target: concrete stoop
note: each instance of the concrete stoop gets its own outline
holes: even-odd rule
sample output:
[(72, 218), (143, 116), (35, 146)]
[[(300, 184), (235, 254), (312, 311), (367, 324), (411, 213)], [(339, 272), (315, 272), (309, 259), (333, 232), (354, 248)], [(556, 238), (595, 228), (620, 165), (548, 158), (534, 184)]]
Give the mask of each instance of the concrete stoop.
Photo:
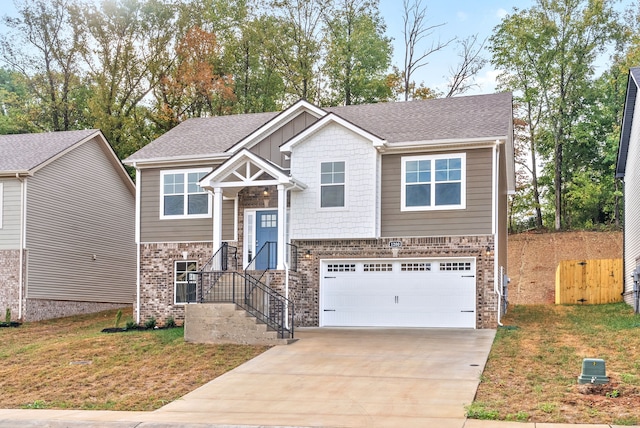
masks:
[(268, 329), (267, 325), (260, 323), (257, 319), (238, 307), (233, 303), (206, 303), (185, 305), (184, 337), (186, 342), (201, 343), (263, 345), (284, 345), (294, 342), (296, 339), (279, 339), (276, 332)]

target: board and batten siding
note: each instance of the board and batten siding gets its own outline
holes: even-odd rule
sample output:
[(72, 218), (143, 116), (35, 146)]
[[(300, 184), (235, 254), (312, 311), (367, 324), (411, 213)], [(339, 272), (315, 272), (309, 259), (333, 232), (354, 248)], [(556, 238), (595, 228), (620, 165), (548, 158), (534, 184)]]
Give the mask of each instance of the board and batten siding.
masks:
[(27, 298), (40, 299), (122, 303), (131, 303), (135, 300), (136, 282), (135, 211), (135, 196), (118, 171), (109, 150), (95, 138), (77, 147), (35, 172), (33, 177), (28, 178), (26, 233), (26, 245), (28, 256)]
[(625, 301), (630, 304), (633, 304), (633, 283), (632, 276), (633, 272), (640, 263), (640, 150), (640, 96), (637, 96), (635, 102), (634, 115), (629, 142), (628, 149), (624, 180), (624, 202), (625, 214), (624, 237), (624, 255)]
[[(140, 219), (141, 223), (140, 232), (140, 239), (142, 243), (183, 242), (211, 242), (213, 238), (213, 217), (190, 219), (160, 219), (160, 201), (161, 193), (160, 172), (168, 169), (144, 169), (137, 172), (140, 176)], [(236, 213), (234, 200), (223, 200), (223, 240), (228, 241), (234, 240), (235, 235)], [(203, 167), (211, 167), (210, 164)]]
[(261, 141), (250, 149), (254, 153), (263, 158), (271, 161), (283, 168), (289, 168), (290, 162), (280, 150), (281, 145), (317, 121), (316, 117), (306, 112), (304, 112), (293, 119), (289, 121), (266, 137)]
[[(381, 237), (440, 236), (450, 236), (490, 234), (492, 230), (492, 159), (493, 149), (489, 148), (462, 151), (456, 153), (466, 153), (466, 209), (452, 210), (401, 211), (401, 194), (402, 190), (401, 169), (401, 158), (411, 155), (404, 154), (382, 155), (382, 194)], [(452, 154), (449, 152), (433, 153), (428, 155), (445, 154)]]
[(21, 212), (21, 182), (17, 179), (6, 179), (4, 178), (0, 180), (0, 208), (2, 211), (0, 214), (0, 250), (20, 249), (21, 220), (20, 216)]

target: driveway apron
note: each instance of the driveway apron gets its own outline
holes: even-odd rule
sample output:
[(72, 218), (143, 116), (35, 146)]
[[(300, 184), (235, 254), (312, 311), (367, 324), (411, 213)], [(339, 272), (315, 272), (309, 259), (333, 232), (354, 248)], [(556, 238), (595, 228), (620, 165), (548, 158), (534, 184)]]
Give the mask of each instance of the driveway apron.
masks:
[(145, 417), (145, 421), (244, 425), (281, 426), (333, 426), (348, 427), (417, 426), (461, 427), (466, 406), (472, 402), (495, 335), (495, 330), (447, 329), (418, 329), (316, 328), (299, 330), (296, 335), (300, 340), (288, 346), (278, 346)]

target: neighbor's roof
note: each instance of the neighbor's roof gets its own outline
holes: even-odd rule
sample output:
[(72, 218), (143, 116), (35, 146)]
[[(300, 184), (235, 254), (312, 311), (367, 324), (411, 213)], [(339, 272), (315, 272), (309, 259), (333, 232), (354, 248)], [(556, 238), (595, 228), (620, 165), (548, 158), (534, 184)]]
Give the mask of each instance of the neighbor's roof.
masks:
[(616, 178), (620, 178), (624, 177), (626, 170), (626, 165), (631, 134), (632, 125), (638, 90), (638, 86), (640, 86), (640, 67), (633, 67), (629, 71), (627, 90), (625, 100), (623, 117), (616, 166)]
[(29, 172), (70, 148), (80, 142), (99, 133), (99, 130), (94, 129), (90, 130), (64, 131), (43, 133), (0, 135), (0, 172), (9, 173), (22, 173)]
[[(512, 118), (512, 97), (510, 93), (492, 94), (403, 102), (396, 102), (323, 108), (328, 112), (332, 112), (361, 128), (391, 143), (419, 141), (502, 137), (509, 135)], [(129, 157), (124, 162), (131, 162), (176, 157), (222, 154), (244, 138), (279, 114), (274, 112), (189, 119), (182, 123)]]

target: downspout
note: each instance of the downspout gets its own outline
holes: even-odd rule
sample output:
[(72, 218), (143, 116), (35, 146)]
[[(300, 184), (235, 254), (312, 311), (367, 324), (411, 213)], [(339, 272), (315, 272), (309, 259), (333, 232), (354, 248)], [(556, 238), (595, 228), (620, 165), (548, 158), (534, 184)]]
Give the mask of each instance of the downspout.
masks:
[(140, 208), (140, 194), (141, 190), (140, 183), (140, 171), (137, 167), (136, 163), (134, 161), (133, 166), (136, 172), (135, 207), (135, 231), (136, 253), (136, 324), (140, 324), (141, 320), (141, 271), (141, 255), (140, 232), (140, 221), (141, 217)]
[(501, 322), (502, 291), (500, 288), (501, 282), (498, 261), (498, 257), (500, 249), (498, 237), (498, 190), (499, 192), (498, 184), (499, 180), (498, 173), (500, 162), (499, 140), (496, 140), (496, 143), (494, 147), (495, 155), (493, 158), (493, 170), (492, 185), (493, 189), (492, 196), (492, 207), (493, 213), (492, 217), (493, 225), (494, 247), (493, 259), (494, 275), (494, 291), (498, 296), (497, 319), (498, 326), (504, 326)]
[(25, 203), (26, 201), (25, 194), (26, 184), (24, 178), (20, 177), (19, 173), (16, 173), (16, 177), (20, 182), (20, 219), (19, 258), (19, 300), (18, 319), (22, 321), (23, 313), (23, 289), (25, 285), (24, 282), (24, 271), (23, 267), (24, 263), (24, 247), (26, 239), (26, 225), (25, 221), (26, 215)]

